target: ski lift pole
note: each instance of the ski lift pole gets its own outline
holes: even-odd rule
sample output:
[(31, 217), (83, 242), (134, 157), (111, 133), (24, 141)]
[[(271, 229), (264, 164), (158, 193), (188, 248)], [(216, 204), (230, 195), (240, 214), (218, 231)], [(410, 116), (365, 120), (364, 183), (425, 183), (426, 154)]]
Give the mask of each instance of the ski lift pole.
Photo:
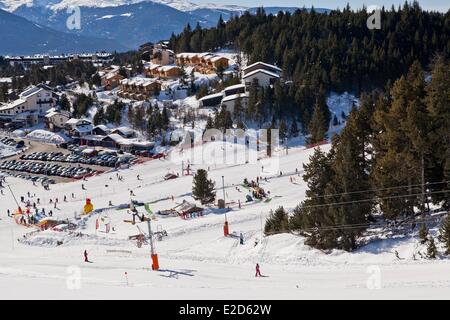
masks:
[(20, 208), (20, 206), (10, 186), (9, 183), (7, 185), (12, 195), (14, 200), (17, 205), (18, 208)]
[(148, 219), (147, 221), (149, 233), (149, 237), (151, 250), (152, 266), (152, 270), (158, 270), (159, 268), (158, 257), (156, 253), (155, 253), (153, 241), (153, 236), (151, 228), (151, 219)]

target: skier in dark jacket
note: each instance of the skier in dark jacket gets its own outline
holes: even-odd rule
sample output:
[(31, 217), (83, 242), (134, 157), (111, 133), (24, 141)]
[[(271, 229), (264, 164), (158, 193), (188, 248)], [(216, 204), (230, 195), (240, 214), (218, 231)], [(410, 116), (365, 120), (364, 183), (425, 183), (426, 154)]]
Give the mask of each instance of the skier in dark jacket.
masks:
[(88, 258), (88, 254), (86, 249), (84, 252), (84, 262), (89, 262)]

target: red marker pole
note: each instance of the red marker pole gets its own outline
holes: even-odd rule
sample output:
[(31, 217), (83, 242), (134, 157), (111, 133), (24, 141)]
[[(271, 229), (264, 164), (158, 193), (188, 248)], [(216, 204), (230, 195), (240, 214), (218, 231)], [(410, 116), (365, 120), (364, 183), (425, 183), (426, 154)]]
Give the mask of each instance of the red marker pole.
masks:
[(155, 271), (159, 269), (158, 255), (156, 253), (154, 249), (153, 240), (153, 235), (151, 229), (151, 219), (148, 219), (147, 222), (148, 223), (149, 237), (151, 249), (152, 268), (152, 271), (153, 269)]
[(222, 176), (223, 195), (224, 206), (225, 212), (225, 220), (223, 228), (224, 234), (225, 237), (229, 235), (229, 228), (227, 219), (226, 204), (225, 196), (224, 181), (224, 176)]

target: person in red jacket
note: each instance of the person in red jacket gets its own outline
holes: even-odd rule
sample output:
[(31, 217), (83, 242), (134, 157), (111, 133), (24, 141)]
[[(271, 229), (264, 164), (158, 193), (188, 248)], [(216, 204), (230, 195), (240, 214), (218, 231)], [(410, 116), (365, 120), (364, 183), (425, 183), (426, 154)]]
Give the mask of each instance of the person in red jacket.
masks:
[(259, 277), (257, 276), (261, 277), (260, 268), (259, 264), (257, 262), (256, 267), (256, 272), (255, 277)]
[(85, 262), (89, 262), (88, 258), (88, 254), (86, 249), (84, 252), (84, 260)]

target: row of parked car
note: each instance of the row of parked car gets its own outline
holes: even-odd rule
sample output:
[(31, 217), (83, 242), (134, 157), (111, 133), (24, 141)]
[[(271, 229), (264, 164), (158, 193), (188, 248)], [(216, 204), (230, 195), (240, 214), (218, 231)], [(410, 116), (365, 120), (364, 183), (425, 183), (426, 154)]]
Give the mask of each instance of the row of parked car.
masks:
[(51, 161), (73, 163), (79, 163), (84, 164), (105, 166), (110, 167), (114, 167), (118, 164), (132, 164), (137, 158), (133, 156), (128, 156), (124, 155), (119, 157), (119, 156), (112, 154), (104, 154), (93, 156), (84, 156), (80, 154), (70, 153), (72, 154), (64, 154), (60, 152), (33, 152), (33, 153), (21, 155), (20, 158), (22, 160), (28, 160)]
[(35, 174), (42, 174), (52, 176), (59, 176), (69, 178), (80, 179), (84, 177), (92, 175), (99, 172), (90, 168), (78, 166), (65, 167), (57, 164), (38, 162), (20, 161), (12, 160), (0, 162), (0, 169), (32, 173)]
[(14, 147), (19, 148), (25, 147), (24, 146), (24, 142), (25, 141), (21, 140), (17, 142), (13, 139), (8, 137), (4, 137), (0, 139), (0, 143), (5, 145)]
[(43, 185), (47, 184), (47, 185), (51, 184), (55, 184), (57, 182), (53, 179), (51, 179), (47, 177), (39, 176), (35, 176), (27, 174), (14, 172), (10, 172), (2, 171), (0, 169), (0, 172), (4, 173), (8, 176), (10, 176), (15, 177), (40, 183)]

